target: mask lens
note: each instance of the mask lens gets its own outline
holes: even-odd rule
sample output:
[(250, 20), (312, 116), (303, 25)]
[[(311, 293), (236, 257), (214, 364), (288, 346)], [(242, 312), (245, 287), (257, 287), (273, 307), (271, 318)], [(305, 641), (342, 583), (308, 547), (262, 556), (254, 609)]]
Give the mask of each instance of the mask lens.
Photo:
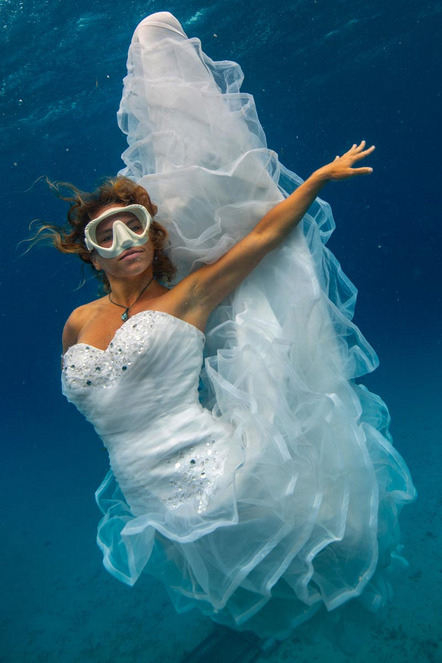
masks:
[(145, 225), (134, 215), (130, 213), (120, 214), (114, 219), (111, 218), (103, 220), (97, 227), (95, 233), (95, 240), (98, 245), (104, 248), (109, 248), (113, 245), (114, 235), (113, 230), (114, 224), (117, 220), (123, 222), (128, 228), (130, 230), (136, 234), (141, 235), (145, 229)]

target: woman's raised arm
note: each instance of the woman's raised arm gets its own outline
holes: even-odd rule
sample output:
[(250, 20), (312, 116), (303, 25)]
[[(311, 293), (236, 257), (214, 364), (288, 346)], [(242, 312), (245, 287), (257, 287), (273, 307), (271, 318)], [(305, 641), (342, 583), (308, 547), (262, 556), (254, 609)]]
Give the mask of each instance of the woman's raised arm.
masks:
[(365, 140), (358, 145), (354, 145), (345, 154), (336, 157), (334, 161), (318, 169), (289, 196), (269, 211), (259, 222), (254, 229), (223, 256), (214, 263), (203, 267), (185, 279), (175, 289), (177, 295), (183, 290), (187, 290), (184, 296), (186, 303), (186, 312), (194, 312), (198, 316), (207, 317), (213, 309), (231, 292), (235, 289), (262, 259), (268, 253), (279, 245), (294, 227), (298, 224), (325, 184), (330, 181), (345, 179), (373, 172), (371, 167), (353, 167), (360, 161), (373, 152), (374, 145), (365, 150)]
[(369, 174), (373, 171), (371, 167), (363, 167), (355, 168), (354, 164), (363, 159), (374, 151), (375, 146), (365, 149), (365, 140), (358, 145), (354, 145), (342, 157), (338, 156), (330, 163), (317, 170), (287, 198), (270, 210), (257, 225), (252, 232), (262, 234), (270, 250), (279, 245), (290, 231), (298, 224), (325, 184), (329, 181), (346, 179), (359, 175)]

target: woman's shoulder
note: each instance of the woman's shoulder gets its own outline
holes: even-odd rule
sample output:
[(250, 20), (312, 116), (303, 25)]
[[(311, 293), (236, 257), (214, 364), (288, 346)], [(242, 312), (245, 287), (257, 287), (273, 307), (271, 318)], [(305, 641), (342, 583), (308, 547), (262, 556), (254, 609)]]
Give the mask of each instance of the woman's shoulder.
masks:
[(95, 317), (103, 307), (103, 298), (78, 306), (69, 316), (65, 324), (62, 337), (63, 347), (63, 353), (72, 345), (76, 344), (82, 330), (86, 323), (90, 321), (91, 317)]

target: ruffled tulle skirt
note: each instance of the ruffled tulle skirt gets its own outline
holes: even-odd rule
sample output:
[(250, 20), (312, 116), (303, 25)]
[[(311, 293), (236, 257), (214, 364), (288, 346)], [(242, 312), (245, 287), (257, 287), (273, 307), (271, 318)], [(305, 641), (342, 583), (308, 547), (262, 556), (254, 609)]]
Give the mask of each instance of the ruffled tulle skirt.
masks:
[[(125, 582), (132, 583), (128, 553), (143, 570), (163, 580), (178, 611), (196, 607), (223, 624), (281, 638), (318, 611), (335, 611), (351, 598), (375, 613), (388, 599), (388, 576), (401, 564), (397, 518), (402, 505), (416, 495), (406, 466), (391, 442), (388, 411), (381, 399), (354, 381), (376, 367), (378, 357), (352, 321), (357, 291), (325, 245), (335, 226), (329, 206), (318, 198), (283, 246), (269, 254), (244, 283), (210, 316), (201, 385), (201, 403), (234, 429), (236, 438), (246, 440), (241, 465), (242, 487), (236, 494), (238, 519), (188, 543), (158, 533), (147, 546), (146, 532), (129, 533), (132, 515), (111, 472), (96, 493), (104, 516), (98, 533), (108, 569)], [(199, 40), (186, 38), (179, 23), (168, 13), (147, 17), (136, 30), (129, 53), (127, 74), (118, 118), (129, 144), (123, 156), (126, 167), (120, 172), (143, 185), (159, 208), (157, 220), (169, 229), (171, 258), (178, 269), (178, 279), (207, 262), (214, 261), (244, 236), (273, 205), (291, 193), (302, 180), (281, 165), (275, 153), (267, 148), (252, 96), (241, 92), (242, 72), (233, 62), (213, 62), (202, 52)], [(267, 521), (273, 519), (273, 538), (268, 535)]]

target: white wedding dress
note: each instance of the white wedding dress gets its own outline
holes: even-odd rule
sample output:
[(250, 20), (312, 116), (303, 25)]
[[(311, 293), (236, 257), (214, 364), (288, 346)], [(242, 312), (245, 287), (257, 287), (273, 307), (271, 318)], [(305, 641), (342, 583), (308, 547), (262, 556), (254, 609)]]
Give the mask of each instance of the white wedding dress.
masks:
[[(162, 312), (142, 311), (123, 324), (105, 351), (83, 344), (73, 345), (64, 356), (63, 391), (94, 426), (109, 451), (111, 470), (96, 493), (103, 515), (98, 536), (106, 568), (122, 581), (133, 585), (143, 570), (164, 581), (178, 611), (195, 606), (221, 623), (281, 638), (320, 609), (331, 612), (352, 598), (373, 612), (386, 603), (389, 575), (400, 562), (397, 518), (402, 504), (415, 498), (408, 469), (390, 441), (388, 412), (381, 399), (353, 381), (378, 365), (375, 353), (351, 321), (357, 292), (324, 244), (335, 226), (328, 205), (318, 199), (284, 245), (269, 255), (250, 276), (211, 316), (205, 337), (196, 327)], [(243, 76), (238, 64), (212, 61), (202, 53), (198, 39), (188, 39), (176, 19), (166, 12), (147, 17), (135, 30), (118, 121), (129, 137), (123, 173), (143, 185), (159, 208), (157, 219), (169, 229), (171, 257), (180, 277), (223, 254), (256, 224), (266, 212), (302, 181), (280, 165), (276, 154), (268, 149), (251, 97), (239, 91)]]

